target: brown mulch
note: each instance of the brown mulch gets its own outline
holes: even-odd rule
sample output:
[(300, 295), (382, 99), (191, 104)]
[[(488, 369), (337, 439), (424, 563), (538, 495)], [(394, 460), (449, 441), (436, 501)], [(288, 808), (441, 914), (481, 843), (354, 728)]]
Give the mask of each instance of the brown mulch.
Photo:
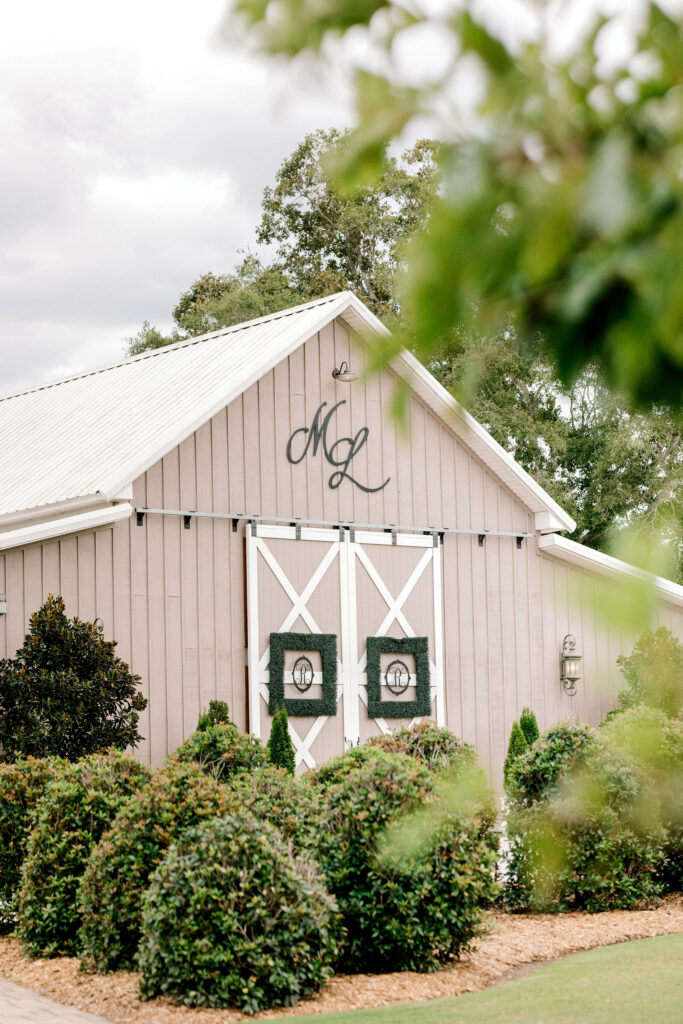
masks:
[[(450, 967), (428, 975), (409, 972), (380, 975), (335, 976), (320, 995), (303, 1000), (295, 1007), (269, 1011), (256, 1015), (257, 1019), (302, 1014), (315, 1014), (428, 1000), (483, 989), (517, 974), (521, 966), (555, 959), (581, 950), (664, 934), (683, 932), (683, 894), (670, 895), (654, 910), (618, 911), (595, 914), (575, 913), (560, 915), (512, 915), (496, 912), (490, 916), (490, 931), (477, 942), (477, 948)], [(106, 977), (80, 972), (77, 958), (35, 960), (22, 956), (17, 940), (0, 937), (0, 976), (35, 990), (58, 1001), (110, 1019), (115, 1024), (217, 1024), (250, 1019), (237, 1012), (222, 1010), (201, 1010), (175, 1006), (165, 998), (142, 1003), (137, 998), (138, 974), (121, 972)]]

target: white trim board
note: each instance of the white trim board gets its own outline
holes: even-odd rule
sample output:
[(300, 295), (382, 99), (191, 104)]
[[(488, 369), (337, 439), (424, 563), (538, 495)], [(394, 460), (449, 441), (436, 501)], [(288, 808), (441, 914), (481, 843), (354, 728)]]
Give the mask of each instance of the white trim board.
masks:
[(72, 516), (64, 517), (6, 532), (0, 534), (0, 550), (6, 550), (113, 523), (131, 516), (133, 509), (129, 503), (122, 503)]
[(538, 538), (539, 549), (544, 553), (587, 570), (611, 577), (639, 580), (651, 584), (659, 596), (669, 603), (683, 608), (683, 587), (667, 579), (646, 572), (623, 561), (556, 534), (549, 534)]

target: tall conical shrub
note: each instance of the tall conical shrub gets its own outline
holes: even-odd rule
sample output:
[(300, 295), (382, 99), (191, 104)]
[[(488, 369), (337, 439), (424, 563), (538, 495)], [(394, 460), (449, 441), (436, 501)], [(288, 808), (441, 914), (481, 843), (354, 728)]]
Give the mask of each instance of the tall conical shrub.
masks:
[(529, 707), (524, 707), (521, 713), (519, 723), (521, 729), (529, 747), (538, 739), (540, 734), (535, 714)]
[(276, 711), (272, 721), (270, 737), (267, 746), (268, 755), (271, 763), (284, 769), (291, 774), (295, 774), (295, 755), (288, 728), (288, 718), (286, 709), (282, 707)]
[(507, 783), (511, 769), (516, 759), (528, 749), (528, 745), (519, 723), (515, 721), (512, 727), (503, 772), (505, 782)]

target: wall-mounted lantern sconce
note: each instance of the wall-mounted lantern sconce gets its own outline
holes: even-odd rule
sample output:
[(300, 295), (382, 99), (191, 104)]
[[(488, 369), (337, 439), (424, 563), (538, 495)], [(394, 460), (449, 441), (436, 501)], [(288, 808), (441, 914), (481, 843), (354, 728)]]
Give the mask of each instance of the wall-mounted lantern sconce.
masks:
[(346, 382), (350, 382), (358, 380), (358, 375), (351, 371), (346, 361), (343, 361), (338, 368), (333, 369), (332, 376), (336, 381)]
[(0, 594), (0, 615), (7, 613), (6, 594)]
[(575, 653), (576, 643), (575, 637), (571, 634), (567, 634), (563, 640), (560, 655), (560, 676), (565, 692), (572, 697), (576, 692), (576, 683), (581, 679), (581, 664), (582, 656)]

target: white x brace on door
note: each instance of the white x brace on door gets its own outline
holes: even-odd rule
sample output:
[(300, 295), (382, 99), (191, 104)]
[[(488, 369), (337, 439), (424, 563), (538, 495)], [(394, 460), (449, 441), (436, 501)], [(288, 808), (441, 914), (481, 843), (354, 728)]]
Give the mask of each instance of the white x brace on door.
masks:
[[(312, 767), (375, 734), (409, 723), (413, 718), (369, 718), (367, 710), (366, 638), (427, 636), (429, 649), (431, 716), (443, 725), (445, 720), (444, 696), (441, 555), (438, 537), (369, 531), (246, 524), (248, 654), (250, 731), (264, 739), (269, 735), (270, 633), (334, 634), (337, 638), (337, 714), (288, 718), (297, 764)], [(319, 665), (312, 665), (312, 691), (319, 691), (322, 676)], [(415, 690), (415, 675), (406, 676), (407, 697)], [(287, 679), (293, 678), (290, 663), (284, 667)]]

